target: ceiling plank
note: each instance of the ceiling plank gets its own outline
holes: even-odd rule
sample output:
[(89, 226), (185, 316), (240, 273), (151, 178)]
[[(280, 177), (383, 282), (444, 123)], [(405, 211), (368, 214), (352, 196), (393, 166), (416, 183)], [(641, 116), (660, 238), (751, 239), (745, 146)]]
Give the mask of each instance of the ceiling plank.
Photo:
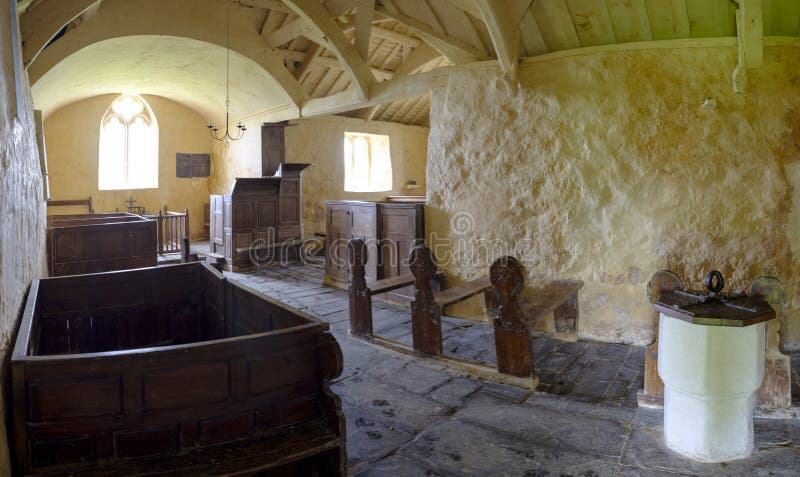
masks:
[(716, 27), (714, 13), (714, 7), (713, 0), (685, 0), (690, 27), (690, 34), (692, 38), (711, 37), (716, 37)]
[(676, 37), (679, 38), (691, 38), (691, 31), (690, 24), (686, 2), (685, 0), (672, 0), (673, 13), (674, 17)]
[(612, 24), (609, 15), (608, 9), (604, 0), (567, 0), (567, 4), (569, 8), (576, 31), (580, 40), (581, 46), (595, 46), (605, 44), (616, 43), (616, 39)]
[(477, 4), (482, 13), (482, 16), (490, 34), (502, 70), (513, 78), (516, 78), (520, 55), (519, 47), (520, 43), (518, 28), (521, 22), (521, 17), (515, 18), (510, 17), (511, 10), (507, 0), (477, 0)]
[[(422, 41), (418, 39), (398, 32), (393, 30), (378, 26), (373, 24), (371, 30), (371, 35), (374, 37), (390, 41), (414, 48), (419, 47)], [(342, 28), (345, 33), (355, 30), (355, 24), (351, 23), (341, 23)]]
[(486, 59), (475, 46), (449, 36), (439, 34), (433, 30), (430, 26), (416, 19), (400, 13), (393, 13), (384, 7), (377, 7), (376, 10), (379, 14), (397, 21), (413, 31), (425, 41), (435, 48), (451, 61), (456, 64), (472, 62), (478, 59)]
[(315, 26), (316, 31), (328, 40), (333, 51), (349, 75), (359, 97), (363, 99), (367, 97), (368, 89), (376, 80), (366, 62), (359, 55), (355, 48), (346, 37), (328, 10), (317, 0), (284, 0), (286, 4), (302, 17)]
[(30, 66), (39, 54), (61, 30), (85, 12), (99, 4), (101, 0), (44, 0), (27, 9), (20, 17), (20, 29), (23, 45), (23, 63), (26, 69)]
[(445, 0), (449, 3), (457, 7), (476, 18), (480, 19), (482, 18), (482, 14), (475, 0)]
[(772, 36), (772, 0), (762, 0), (762, 7), (764, 28), (763, 35), (766, 36)]
[[(318, 58), (317, 64), (323, 67), (338, 70), (344, 69), (343, 68), (339, 61), (335, 58), (323, 56)], [(387, 80), (392, 78), (395, 73), (390, 71), (378, 68), (371, 67), (372, 72), (378, 80)]]
[(375, 5), (375, 0), (359, 0), (356, 11), (355, 20), (355, 25), (354, 44), (358, 53), (362, 59), (367, 60), (368, 58), (373, 17)]
[(578, 48), (581, 46), (579, 39), (568, 8), (564, 0), (554, 0), (550, 1), (534, 1), (531, 8), (534, 17), (539, 27), (546, 45), (549, 51), (554, 51)]
[(798, 26), (800, 23), (800, 2), (792, 0), (785, 0), (781, 1), (773, 1), (772, 10), (772, 36), (797, 36)]
[(306, 53), (304, 60), (294, 73), (296, 79), (302, 84), (308, 75), (312, 70), (321, 53), (326, 49), (320, 45), (315, 43), (310, 46)]
[(608, 12), (614, 31), (617, 42), (624, 42), (647, 41), (654, 40), (650, 27), (648, 16), (647, 6), (644, 0), (607, 0)]
[(240, 5), (256, 8), (259, 8), (276, 11), (284, 13), (292, 13), (291, 9), (279, 0), (237, 0)]
[(533, 56), (549, 52), (548, 51), (547, 47), (531, 10), (529, 8), (525, 13), (522, 19), (520, 28), (521, 32), (521, 38), (525, 55), (526, 56)]

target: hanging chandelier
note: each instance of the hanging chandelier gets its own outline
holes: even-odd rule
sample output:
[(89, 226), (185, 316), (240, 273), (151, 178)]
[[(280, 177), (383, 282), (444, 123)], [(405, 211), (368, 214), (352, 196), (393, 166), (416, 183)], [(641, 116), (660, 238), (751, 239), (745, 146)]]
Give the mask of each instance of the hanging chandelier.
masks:
[(238, 131), (232, 136), (229, 129), (230, 111), (230, 87), (229, 89), (230, 76), (229, 72), (230, 68), (230, 5), (228, 5), (227, 10), (226, 54), (226, 103), (225, 101), (226, 110), (225, 131), (220, 135), (216, 134), (221, 130), (210, 120), (207, 126), (212, 137), (216, 140), (221, 141), (225, 141), (225, 145), (228, 146), (230, 141), (237, 141), (241, 139), (247, 129), (240, 120), (236, 126)]

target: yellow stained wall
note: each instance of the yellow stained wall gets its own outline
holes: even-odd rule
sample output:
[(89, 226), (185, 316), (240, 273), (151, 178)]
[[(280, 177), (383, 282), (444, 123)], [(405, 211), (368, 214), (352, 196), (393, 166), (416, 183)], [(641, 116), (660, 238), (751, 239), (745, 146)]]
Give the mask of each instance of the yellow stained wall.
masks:
[[(13, 347), (12, 339), (20, 319), (25, 298), (32, 280), (41, 276), (45, 268), (45, 212), (43, 184), (36, 140), (32, 104), (26, 74), (22, 71), (20, 84), (16, 84), (12, 56), (11, 16), (7, 3), (4, 8), (0, 8), (0, 252), (0, 344), (0, 361), (3, 365), (0, 371), (0, 475), (6, 476), (11, 475), (8, 444), (5, 423), (13, 421), (4, 415), (4, 397), (10, 393), (5, 387), (10, 370), (8, 357)], [(21, 101), (22, 110), (17, 111), (18, 94), (22, 96)], [(16, 46), (18, 51), (22, 48), (17, 41)]]
[[(51, 199), (59, 200), (92, 197), (96, 213), (125, 209), (127, 199), (132, 196), (137, 201), (136, 205), (144, 206), (148, 214), (154, 214), (166, 206), (169, 210), (182, 212), (185, 208), (189, 208), (191, 239), (197, 239), (202, 235), (203, 221), (203, 205), (209, 201), (209, 178), (176, 178), (176, 153), (210, 153), (212, 144), (204, 120), (195, 111), (163, 97), (148, 95), (143, 96), (155, 114), (159, 129), (159, 180), (157, 189), (111, 190), (98, 190), (99, 135), (101, 119), (110, 105), (119, 95), (101, 95), (68, 105), (53, 113), (45, 119), (44, 129), (48, 159)], [(76, 208), (49, 208), (50, 214), (75, 213)]]
[[(580, 296), (580, 336), (593, 339), (644, 344), (654, 338), (654, 316), (644, 292), (652, 272), (671, 268), (692, 288), (699, 288), (704, 274), (713, 268), (723, 272), (728, 281), (727, 291), (744, 290), (757, 275), (777, 276), (785, 285), (791, 301), (783, 312), (783, 345), (795, 349), (800, 343), (800, 267), (800, 195), (796, 190), (800, 182), (800, 47), (765, 48), (765, 66), (751, 72), (749, 94), (740, 96), (732, 91), (731, 74), (738, 60), (735, 48), (689, 48), (600, 53), (522, 63), (519, 83), (508, 80), (497, 69), (468, 71), (451, 77), (446, 87), (433, 91), (427, 179), (428, 191), (428, 228), (444, 245), (439, 255), (453, 254), (442, 266), (459, 279), (471, 279), (485, 274), (492, 259), (506, 252), (519, 256), (526, 267), (531, 288), (553, 278), (574, 278), (586, 281)], [(476, 300), (453, 311), (464, 316), (486, 317)], [(717, 110), (701, 110), (701, 100), (710, 97), (718, 102)]]
[[(334, 116), (292, 121), (296, 126), (286, 128), (286, 162), (313, 164), (303, 174), (304, 181), (303, 198), (305, 235), (309, 236), (316, 232), (325, 233), (325, 200), (384, 200), (389, 195), (425, 195), (428, 128)], [(393, 189), (387, 192), (365, 193), (344, 192), (344, 179), (343, 138), (345, 131), (389, 135), (393, 172)], [(235, 177), (256, 177), (261, 175), (261, 148), (260, 125), (263, 120), (255, 120), (247, 123), (249, 129), (245, 138), (238, 142), (234, 142), (227, 148), (220, 144), (215, 146), (213, 164), (215, 173), (211, 186), (214, 193), (227, 193)], [(406, 189), (405, 184), (410, 180), (416, 180), (418, 189)]]

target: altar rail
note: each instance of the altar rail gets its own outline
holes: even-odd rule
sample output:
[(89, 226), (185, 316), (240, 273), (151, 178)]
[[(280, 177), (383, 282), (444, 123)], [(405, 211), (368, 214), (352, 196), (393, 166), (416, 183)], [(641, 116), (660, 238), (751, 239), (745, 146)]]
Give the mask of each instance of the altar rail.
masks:
[(145, 217), (153, 219), (157, 221), (157, 254), (180, 253), (183, 251), (183, 237), (189, 238), (190, 229), (189, 222), (189, 212), (186, 208), (183, 213), (169, 211), (163, 212), (160, 209), (158, 215), (145, 215)]

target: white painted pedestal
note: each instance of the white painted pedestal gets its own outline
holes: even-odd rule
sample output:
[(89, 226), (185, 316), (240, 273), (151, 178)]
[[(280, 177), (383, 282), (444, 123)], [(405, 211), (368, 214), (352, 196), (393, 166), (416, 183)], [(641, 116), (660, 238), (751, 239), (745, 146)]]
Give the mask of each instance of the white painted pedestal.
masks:
[(765, 366), (766, 326), (764, 322), (744, 327), (712, 326), (693, 324), (662, 314), (659, 321), (659, 340), (658, 371), (665, 384), (664, 405), (664, 430), (666, 446), (693, 459), (705, 462), (720, 462), (747, 457), (752, 453), (754, 445), (753, 418), (754, 394), (762, 382)]

